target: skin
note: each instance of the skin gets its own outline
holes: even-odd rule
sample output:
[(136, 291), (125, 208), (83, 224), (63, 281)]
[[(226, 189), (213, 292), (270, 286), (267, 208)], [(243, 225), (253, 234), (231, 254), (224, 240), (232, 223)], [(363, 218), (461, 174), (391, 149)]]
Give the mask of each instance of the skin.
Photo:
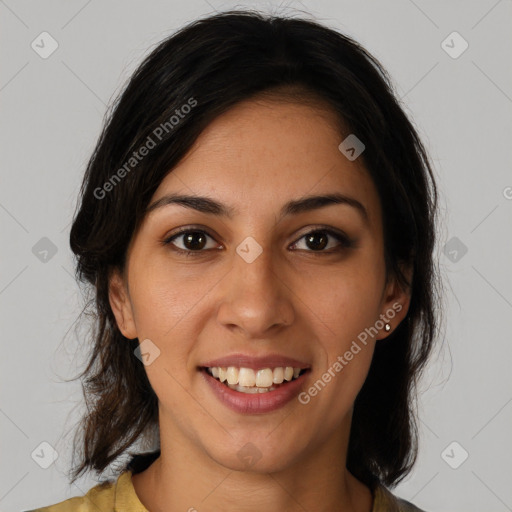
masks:
[[(124, 272), (113, 272), (110, 282), (110, 302), (120, 329), (126, 338), (151, 339), (161, 353), (145, 370), (159, 401), (161, 456), (146, 471), (131, 477), (138, 498), (151, 512), (180, 510), (215, 511), (276, 511), (371, 511), (372, 492), (345, 468), (353, 403), (368, 373), (375, 343), (389, 335), (383, 328), (316, 396), (306, 406), (295, 399), (271, 413), (245, 415), (230, 410), (214, 396), (197, 367), (206, 361), (238, 352), (258, 356), (276, 352), (311, 364), (306, 390), (349, 349), (356, 337), (396, 303), (403, 307), (390, 322), (393, 331), (406, 314), (410, 295), (393, 280), (387, 280), (384, 262), (382, 215), (378, 193), (360, 158), (351, 162), (337, 149), (343, 137), (333, 114), (324, 109), (288, 101), (259, 98), (240, 103), (208, 125), (186, 157), (162, 181), (149, 204), (172, 192), (208, 196), (235, 209), (232, 219), (203, 213), (174, 204), (152, 210), (132, 239)], [(367, 211), (368, 221), (354, 208), (342, 203), (278, 219), (281, 207), (288, 201), (308, 195), (338, 192), (358, 200)], [(187, 258), (161, 242), (181, 228), (200, 224), (207, 236), (201, 253)], [(303, 236), (320, 227), (344, 231), (356, 244), (347, 248), (330, 235), (325, 248), (316, 248)], [(249, 235), (262, 247), (263, 253), (249, 264), (236, 253), (237, 246)], [(238, 451), (250, 441), (262, 456), (249, 470), (238, 457)], [(174, 247), (192, 249), (183, 235), (174, 239)]]

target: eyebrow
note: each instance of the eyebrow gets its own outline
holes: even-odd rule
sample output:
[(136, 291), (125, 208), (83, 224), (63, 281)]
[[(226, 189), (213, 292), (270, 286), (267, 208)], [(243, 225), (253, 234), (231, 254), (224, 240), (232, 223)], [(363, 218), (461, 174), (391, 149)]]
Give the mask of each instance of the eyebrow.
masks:
[[(347, 205), (356, 209), (363, 218), (366, 223), (368, 223), (368, 214), (366, 209), (361, 202), (355, 199), (339, 193), (306, 196), (296, 200), (291, 200), (282, 207), (280, 214), (280, 218), (315, 210), (331, 205), (340, 204)], [(226, 217), (230, 219), (237, 213), (235, 209), (210, 198), (202, 196), (175, 194), (168, 194), (156, 201), (147, 208), (146, 213), (168, 205), (175, 204), (204, 213), (219, 216)]]

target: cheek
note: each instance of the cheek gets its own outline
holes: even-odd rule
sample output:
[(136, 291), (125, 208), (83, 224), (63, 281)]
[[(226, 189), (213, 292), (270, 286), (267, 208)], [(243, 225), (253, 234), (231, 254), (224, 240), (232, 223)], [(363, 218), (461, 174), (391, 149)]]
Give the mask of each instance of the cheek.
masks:
[(381, 312), (380, 305), (384, 279), (384, 274), (380, 268), (369, 265), (356, 265), (331, 271), (313, 274), (311, 272), (307, 279), (303, 275), (296, 281), (296, 289), (301, 291), (298, 294), (302, 301), (306, 304), (313, 315), (319, 319), (326, 326), (326, 332), (331, 334), (327, 339), (331, 339), (337, 349), (341, 350), (348, 340), (354, 339), (363, 331), (374, 324)]
[(384, 276), (381, 267), (368, 264), (339, 270), (317, 280), (306, 302), (310, 311), (309, 317), (315, 324), (321, 352), (318, 371), (315, 377), (317, 383), (317, 390), (311, 389), (312, 393), (325, 393), (323, 404), (326, 408), (325, 413), (331, 415), (334, 421), (341, 411), (345, 411), (350, 407), (366, 378), (371, 362), (375, 344), (373, 327), (381, 314), (380, 305)]
[(160, 407), (171, 414), (175, 421), (186, 423), (186, 412), (190, 406), (189, 395), (183, 392), (183, 386), (190, 378), (190, 356), (200, 329), (199, 322), (194, 321), (201, 306), (201, 297), (205, 296), (209, 288), (206, 283), (195, 279), (188, 279), (170, 268), (168, 264), (159, 264), (153, 261), (150, 265), (132, 266), (130, 280), (130, 294), (132, 299), (134, 318), (140, 342), (148, 338), (157, 348), (152, 348), (158, 355), (145, 369), (149, 381), (159, 400)]
[(345, 310), (343, 316), (346, 320), (338, 320), (335, 328), (338, 335), (322, 338), (322, 348), (325, 353), (306, 389), (300, 398), (301, 402), (311, 408), (312, 417), (321, 419), (322, 427), (328, 431), (337, 428), (352, 408), (355, 400), (366, 379), (371, 363), (376, 342), (370, 337), (365, 335), (364, 326), (366, 322), (366, 315), (354, 310)]
[[(147, 337), (165, 341), (179, 338), (179, 334), (187, 327), (194, 327), (186, 320), (192, 317), (211, 287), (207, 276), (196, 273), (192, 275), (186, 275), (179, 269), (173, 268), (164, 261), (155, 261), (151, 265), (134, 267), (132, 272), (130, 290), (132, 299), (134, 316), (138, 332)], [(185, 339), (190, 339), (188, 334)]]

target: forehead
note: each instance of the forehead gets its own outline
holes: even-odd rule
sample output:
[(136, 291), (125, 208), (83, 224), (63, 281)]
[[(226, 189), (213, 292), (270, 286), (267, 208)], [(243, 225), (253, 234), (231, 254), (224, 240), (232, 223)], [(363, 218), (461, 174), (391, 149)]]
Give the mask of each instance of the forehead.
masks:
[(342, 133), (341, 124), (335, 114), (322, 105), (309, 105), (275, 99), (257, 99), (241, 102), (214, 120), (201, 134), (185, 157), (164, 179), (153, 196), (151, 204), (170, 193), (206, 195), (233, 207), (234, 212), (239, 215), (248, 214), (254, 215), (277, 211), (286, 202), (307, 195), (333, 193), (338, 192), (356, 199), (365, 205), (371, 223), (380, 223), (380, 204), (377, 192), (361, 158), (350, 162), (337, 147), (349, 133)]

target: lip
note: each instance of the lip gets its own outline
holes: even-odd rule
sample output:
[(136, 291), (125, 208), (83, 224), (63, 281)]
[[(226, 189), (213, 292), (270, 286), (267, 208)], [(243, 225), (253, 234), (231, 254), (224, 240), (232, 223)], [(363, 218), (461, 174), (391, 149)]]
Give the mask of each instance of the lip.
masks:
[(207, 372), (205, 368), (201, 368), (201, 373), (206, 382), (217, 398), (226, 406), (237, 413), (246, 414), (262, 414), (274, 411), (284, 406), (299, 394), (305, 383), (305, 379), (309, 371), (305, 372), (296, 379), (282, 384), (274, 390), (263, 393), (259, 393), (251, 394), (235, 391), (219, 381)]
[(266, 368), (289, 367), (305, 369), (309, 369), (310, 365), (293, 358), (291, 358), (278, 354), (271, 354), (264, 356), (251, 356), (244, 354), (237, 353), (217, 359), (208, 361), (200, 365), (200, 367), (227, 367), (231, 366), (240, 368), (242, 367), (257, 370)]

